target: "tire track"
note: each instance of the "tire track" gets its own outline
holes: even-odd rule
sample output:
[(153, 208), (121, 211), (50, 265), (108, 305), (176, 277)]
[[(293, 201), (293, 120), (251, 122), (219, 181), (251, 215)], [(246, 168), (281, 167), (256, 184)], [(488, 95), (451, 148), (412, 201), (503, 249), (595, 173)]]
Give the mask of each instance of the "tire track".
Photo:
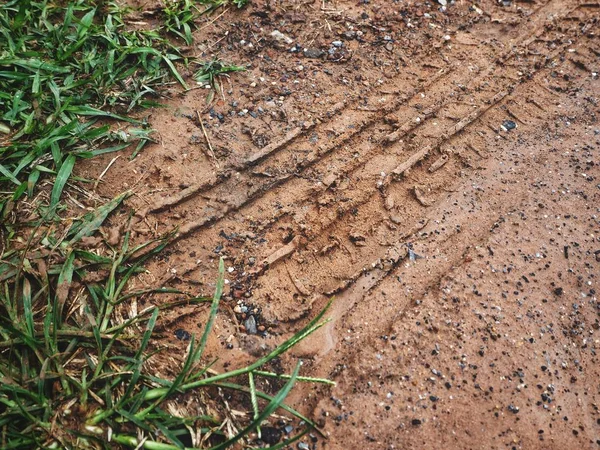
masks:
[[(280, 140), (256, 152), (243, 162), (234, 164), (232, 168), (222, 172), (197, 185), (191, 186), (173, 196), (168, 197), (142, 212), (141, 215), (159, 212), (187, 200), (216, 186), (229, 179), (232, 174), (232, 170), (246, 170), (269, 156), (274, 155), (299, 138), (305, 136), (319, 124), (328, 123), (336, 116), (349, 108), (357, 109), (358, 101), (349, 103), (345, 102), (334, 105), (326, 117), (322, 117), (307, 124), (302, 128), (296, 127), (289, 132)], [(407, 96), (401, 96), (389, 104), (370, 115), (365, 119), (361, 119), (349, 126), (353, 131), (346, 133), (337, 146), (341, 145), (360, 133), (366, 128), (381, 120), (382, 116), (388, 114), (407, 101)], [(538, 28), (541, 24), (537, 23), (545, 17), (539, 12), (553, 2), (550, 2), (539, 7), (535, 12), (534, 27)], [(412, 97), (425, 90), (435, 81), (435, 79), (416, 89), (408, 97)], [(514, 40), (518, 42), (525, 37), (519, 34)], [(416, 71), (423, 68), (416, 66), (411, 69)], [(503, 58), (499, 58), (495, 63), (501, 63)], [(549, 8), (548, 15), (552, 12), (553, 8)], [(452, 70), (445, 69), (448, 75)], [(410, 68), (404, 71), (411, 72)], [(443, 60), (438, 63), (444, 64)]]
[[(488, 103), (486, 107), (481, 107), (462, 118), (445, 133), (433, 143), (426, 145), (411, 155), (408, 159), (398, 166), (392, 166), (384, 159), (373, 164), (385, 172), (388, 168), (396, 178), (432, 153), (447, 140), (464, 129), (468, 125), (476, 120), (489, 109), (508, 95), (510, 91), (520, 83), (518, 82), (512, 84), (491, 98), (485, 98), (479, 103), (483, 104)], [(328, 187), (339, 183), (353, 172), (363, 167), (372, 158), (378, 156), (368, 153), (345, 164), (345, 168), (333, 179), (329, 179), (318, 191), (322, 193), (326, 192)], [(364, 183), (363, 189), (355, 189), (363, 192), (365, 196), (343, 209), (346, 210), (368, 201), (374, 189), (369, 189), (368, 181)], [(290, 209), (297, 209), (317, 193), (314, 188), (306, 187), (307, 194), (290, 205)], [(378, 186), (382, 189), (392, 180), (392, 176), (386, 176), (385, 180)], [(397, 145), (395, 150), (402, 153), (406, 150), (403, 145)], [(333, 162), (320, 164), (325, 166), (331, 171)], [(323, 228), (311, 234), (318, 235), (323, 233)], [(449, 103), (445, 102), (437, 108), (436, 112)], [(483, 78), (482, 83), (486, 83), (487, 72)], [(282, 193), (277, 193), (272, 196), (280, 197)], [(415, 125), (410, 130), (414, 130), (419, 126)], [(376, 175), (380, 171), (376, 171), (371, 175)], [(298, 192), (299, 188), (293, 191)], [(271, 217), (270, 222), (275, 218)]]
[[(375, 267), (371, 270), (360, 269), (352, 275), (346, 275), (344, 280), (336, 285), (329, 275), (325, 275), (308, 284), (314, 284), (317, 294), (333, 295), (342, 292), (353, 284), (360, 277), (365, 276), (373, 280), (374, 286), (387, 277), (402, 259), (385, 256), (369, 258), (368, 251), (350, 257), (343, 251), (339, 249), (337, 258), (343, 261), (329, 261), (327, 274), (334, 272), (343, 272), (342, 267), (351, 267), (357, 265), (352, 260), (359, 261), (375, 261), (365, 267)], [(351, 227), (336, 217), (331, 220), (324, 220), (319, 229), (314, 232), (315, 240), (303, 253), (313, 264), (319, 264), (318, 248), (324, 245), (329, 235), (340, 237), (347, 235)], [(494, 96), (492, 104), (482, 108), (465, 120), (460, 122), (451, 136), (445, 136), (437, 142), (436, 148), (450, 145), (457, 134), (483, 117), (508, 96), (507, 91), (503, 91)], [(412, 155), (407, 161), (396, 168), (396, 175), (405, 174), (407, 168), (412, 167), (433, 151), (433, 147), (429, 147)], [(354, 201), (346, 210), (365, 204), (366, 213), (359, 215), (359, 219), (369, 220), (370, 210), (378, 208), (371, 208), (372, 190)], [(414, 233), (410, 232), (400, 233), (399, 238), (392, 245), (392, 253), (398, 253), (398, 246), (403, 246), (407, 237)], [(572, 43), (568, 43), (555, 52), (554, 58), (565, 53)], [(516, 90), (520, 93), (526, 87), (535, 86), (535, 76), (531, 82), (522, 85)], [(380, 266), (382, 260), (392, 267), (388, 270), (382, 270)], [(547, 103), (552, 98), (548, 92), (540, 92), (539, 97), (547, 97)], [(281, 271), (277, 270), (269, 277), (274, 279), (281, 275)], [(291, 264), (298, 267), (297, 273), (301, 273), (302, 264), (296, 264), (292, 260)], [(264, 279), (261, 284), (267, 285), (271, 284), (269, 279)], [(426, 172), (427, 168), (419, 168), (419, 174)], [(287, 272), (295, 272), (290, 267), (286, 267)], [(530, 126), (541, 121), (532, 121)], [(364, 192), (357, 188), (359, 192)], [(380, 219), (375, 218), (375, 222)], [(290, 254), (285, 257), (289, 258)]]
[[(230, 179), (235, 172), (248, 171), (264, 160), (293, 145), (301, 138), (307, 136), (309, 132), (318, 132), (317, 128), (325, 130), (320, 132), (324, 135), (336, 117), (344, 120), (344, 112), (350, 109), (363, 113), (343, 127), (347, 130), (336, 138), (328, 151), (332, 151), (350, 140), (368, 128), (381, 121), (383, 116), (396, 110), (410, 98), (425, 90), (441, 76), (447, 75), (452, 72), (452, 68), (445, 67), (441, 69), (429, 82), (417, 87), (410, 87), (411, 95), (403, 94), (404, 89), (398, 88), (391, 94), (387, 86), (376, 92), (371, 92), (370, 97), (384, 97), (393, 96), (392, 100), (383, 106), (376, 109), (360, 107), (360, 100), (337, 102), (326, 115), (307, 123), (302, 127), (296, 127), (289, 131), (283, 138), (260, 149), (241, 162), (234, 162), (231, 167), (200, 183), (189, 187), (174, 195), (165, 198), (143, 211), (143, 215), (160, 212), (186, 201), (191, 200), (197, 195), (217, 187)], [(410, 71), (424, 70), (422, 66), (414, 65), (407, 70)], [(439, 60), (437, 64), (444, 64), (443, 60)], [(305, 146), (302, 142), (299, 146)], [(399, 84), (399, 80), (394, 80)]]
[[(244, 173), (220, 178), (231, 181), (227, 186), (223, 183), (214, 186), (210, 181), (199, 187), (194, 187), (178, 195), (175, 199), (156, 206), (155, 210), (161, 210), (183, 201), (187, 203), (196, 198), (198, 193), (207, 192), (205, 197), (220, 205), (194, 205), (190, 208), (193, 215), (200, 214), (202, 219), (189, 221), (180, 228), (178, 238), (183, 238), (193, 232), (217, 221), (255, 200), (271, 190), (297, 176), (298, 172), (305, 170), (339, 148), (374, 125), (382, 115), (388, 114), (402, 105), (418, 101), (419, 94), (423, 93), (451, 74), (453, 70), (444, 70), (422, 87), (415, 88), (410, 96), (404, 96), (391, 103), (388, 107), (382, 108), (376, 113), (370, 113), (352, 125), (351, 132), (345, 133), (343, 137), (332, 144), (311, 152), (302, 160), (296, 161), (295, 170), (275, 175), (263, 170), (255, 170), (252, 174)], [(285, 142), (294, 142), (306, 133), (294, 132), (284, 139), (284, 144), (277, 144), (250, 157), (243, 167), (251, 167), (257, 162), (282, 151), (285, 146)], [(527, 28), (529, 36), (525, 41), (525, 45), (535, 40), (546, 23), (543, 19), (550, 13), (544, 14), (540, 12), (546, 5), (538, 9), (533, 33)], [(514, 49), (510, 48), (494, 61), (495, 65), (503, 64), (515, 54)], [(270, 181), (256, 184), (255, 179), (257, 174), (266, 176)], [(290, 148), (288, 153), (294, 156), (302, 152), (302, 148)], [(419, 125), (409, 126), (405, 124), (406, 133), (413, 131)], [(244, 192), (244, 195), (237, 195), (232, 199), (226, 200), (234, 192)], [(280, 164), (285, 167), (294, 166), (292, 156), (292, 164)], [(336, 112), (341, 111), (344, 107), (338, 104)], [(210, 189), (217, 189), (213, 194), (206, 191)], [(551, 2), (548, 4), (553, 6), (558, 2)], [(250, 189), (245, 188), (245, 185), (252, 185)], [(440, 88), (445, 87), (440, 82)], [(269, 161), (265, 166), (274, 162)]]
[[(385, 134), (379, 136), (376, 141), (387, 141), (387, 145), (375, 144), (372, 136), (366, 136), (365, 131), (373, 129), (373, 124), (368, 124), (329, 146), (307, 152), (307, 156), (299, 160), (293, 172), (268, 174), (274, 155), (278, 160), (281, 156), (272, 154), (251, 167), (255, 169), (254, 175), (232, 174), (228, 179), (236, 182), (229, 184), (221, 184), (202, 197), (201, 207), (187, 199), (175, 213), (188, 209), (187, 214), (202, 215), (201, 219), (186, 223), (180, 230), (178, 238), (189, 238), (193, 232), (206, 226), (220, 221), (228, 215), (243, 208), (253, 215), (257, 214), (268, 220), (267, 229), (282, 218), (298, 212), (301, 208), (305, 208), (307, 200), (313, 200), (317, 193), (314, 189), (314, 184), (310, 179), (311, 174), (306, 172), (309, 168), (326, 173), (332, 166), (341, 168), (337, 176), (318, 189), (321, 194), (326, 193), (328, 186), (336, 184), (353, 172), (361, 170), (367, 173), (379, 173), (371, 168), (378, 164), (371, 164), (368, 171), (364, 169), (376, 156), (384, 157), (387, 167), (396, 168), (396, 179), (406, 171), (398, 170), (396, 156), (386, 157), (389, 153), (407, 154), (411, 149), (398, 140), (385, 139)], [(328, 220), (317, 220), (313, 217), (308, 217), (308, 223), (318, 224), (312, 230), (299, 232), (306, 235), (310, 246), (305, 250), (306, 244), (298, 245), (280, 258), (265, 257), (273, 266), (279, 261), (288, 260), (299, 251), (304, 256), (309, 250), (318, 253), (318, 247), (325, 248), (329, 237), (324, 234), (343, 235), (338, 231), (328, 232), (335, 228), (340, 215), (339, 211), (347, 212), (352, 209), (368, 203), (377, 203), (376, 211), (381, 208), (377, 197), (388, 188), (392, 181), (393, 177), (386, 177), (379, 192), (370, 180), (365, 180), (362, 184), (365, 188), (360, 196), (356, 196), (349, 202), (340, 207), (336, 205), (328, 209), (332, 214)], [(483, 105), (485, 100), (489, 100), (490, 89), (485, 88), (484, 83), (493, 83), (492, 76), (495, 71), (506, 72), (505, 65), (513, 58), (521, 58), (521, 53), (527, 53), (526, 46), (510, 47), (497, 57), (492, 67), (466, 80), (481, 80), (481, 91), (477, 93), (482, 99), (478, 104)], [(470, 114), (463, 115), (461, 120), (452, 124), (454, 128), (432, 142), (423, 146), (427, 150), (409, 154), (415, 161), (411, 166), (440, 148), (443, 142), (462, 130), (486, 112), (479, 110)], [(449, 98), (438, 104), (434, 114), (424, 117), (421, 123), (407, 125), (407, 121), (398, 128), (404, 127), (406, 134), (422, 130), (442, 112), (443, 108), (452, 103)], [(351, 148), (342, 145), (346, 142), (357, 143), (356, 137), (360, 138), (358, 143), (362, 142), (371, 146), (372, 153), (366, 152), (359, 158), (345, 160), (351, 153)], [(272, 215), (269, 202), (287, 189), (287, 198), (292, 198), (288, 207)], [(401, 104), (404, 114), (414, 114), (414, 103), (422, 102), (421, 89), (416, 88), (414, 97), (401, 99)], [(548, 22), (544, 19), (527, 38), (524, 44), (533, 46), (540, 37), (554, 29), (546, 30)], [(448, 73), (442, 72), (435, 79), (430, 81), (429, 86), (436, 89), (438, 94), (447, 90), (447, 81)], [(358, 252), (353, 257), (357, 261), (379, 260)], [(427, 141), (425, 135), (410, 139), (412, 145), (420, 145), (419, 140)], [(331, 291), (335, 288), (316, 289), (322, 282), (315, 282), (315, 290)], [(495, 101), (500, 101), (508, 94), (504, 93), (500, 93)], [(323, 215), (318, 207), (312, 214), (316, 216)], [(293, 194), (288, 182), (294, 178)], [(458, 84), (466, 78), (451, 78)], [(232, 200), (226, 196), (242, 192)], [(287, 149), (276, 149), (275, 153), (287, 152)], [(545, 8), (538, 18), (547, 16)], [(297, 224), (293, 224), (296, 235), (299, 231)], [(297, 143), (297, 136), (291, 138), (290, 142)], [(520, 83), (512, 81), (511, 89)], [(355, 261), (347, 266), (353, 267), (357, 265)], [(276, 277), (282, 274), (278, 271), (272, 275)], [(301, 171), (307, 179), (299, 177)], [(550, 14), (550, 22), (556, 19)], [(263, 207), (267, 215), (259, 211)], [(516, 72), (519, 68), (513, 68), (511, 72)], [(268, 178), (265, 183), (260, 177)], [(306, 194), (298, 197), (297, 192)], [(563, 16), (570, 12), (562, 11)], [(260, 197), (260, 203), (254, 203)], [(549, 2), (553, 6), (558, 3)], [(369, 202), (375, 197), (375, 202)]]

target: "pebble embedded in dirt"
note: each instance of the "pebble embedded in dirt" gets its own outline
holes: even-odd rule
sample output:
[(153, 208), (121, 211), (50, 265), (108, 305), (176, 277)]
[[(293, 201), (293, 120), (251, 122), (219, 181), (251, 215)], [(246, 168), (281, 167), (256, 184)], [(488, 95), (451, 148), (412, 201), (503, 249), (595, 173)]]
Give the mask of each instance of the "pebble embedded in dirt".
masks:
[(514, 129), (517, 128), (517, 123), (511, 120), (506, 120), (502, 123), (501, 128), (502, 130), (506, 132)]
[(250, 315), (244, 322), (245, 329), (248, 334), (257, 334), (258, 330), (257, 329), (256, 319), (255, 319), (254, 315)]
[(318, 59), (322, 58), (325, 54), (325, 52), (317, 48), (311, 48), (313, 47), (309, 48), (305, 48), (303, 51), (304, 56), (311, 59)]
[(507, 409), (511, 412), (515, 414), (517, 414), (520, 410), (520, 408), (511, 404), (509, 405), (508, 405)]
[(191, 339), (191, 334), (185, 330), (180, 328), (175, 330), (174, 333), (175, 336), (178, 340), (187, 341)]
[(291, 44), (295, 41), (292, 38), (286, 35), (278, 30), (274, 30), (273, 32), (272, 30), (271, 36), (277, 40), (277, 41), (282, 42), (286, 44)]
[(281, 439), (283, 434), (281, 430), (277, 428), (269, 426), (261, 427), (261, 440), (265, 443), (269, 445), (274, 445), (278, 443)]

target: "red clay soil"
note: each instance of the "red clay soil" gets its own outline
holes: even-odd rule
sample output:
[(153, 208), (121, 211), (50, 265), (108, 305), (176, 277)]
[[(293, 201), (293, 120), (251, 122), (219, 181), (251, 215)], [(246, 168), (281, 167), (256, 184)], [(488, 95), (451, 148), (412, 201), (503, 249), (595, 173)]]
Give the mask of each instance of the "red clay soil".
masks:
[[(177, 239), (137, 282), (148, 287), (169, 286), (208, 295), (213, 292), (219, 256), (226, 257), (227, 287), (210, 352), (220, 358), (217, 369), (241, 366), (299, 330), (334, 296), (330, 323), (302, 343), (280, 362), (288, 370), (300, 356), (304, 360), (303, 375), (332, 378), (337, 387), (298, 385), (289, 401), (319, 424), (325, 436), (307, 437), (298, 448), (353, 449), (551, 449), (600, 448), (600, 309), (597, 292), (600, 273), (600, 126), (598, 119), (600, 52), (599, 27), (600, 3), (583, 0), (426, 1), (342, 0), (335, 2), (253, 1), (241, 11), (230, 8), (219, 18), (204, 25), (190, 54), (249, 66), (248, 71), (219, 79), (223, 90), (207, 104), (207, 89), (200, 87), (182, 94), (174, 87), (164, 109), (154, 110), (149, 118), (160, 139), (131, 162), (121, 156), (104, 176), (97, 193), (109, 197), (129, 188), (135, 192), (128, 205), (140, 211), (133, 231), (139, 241), (178, 227)], [(167, 374), (185, 353), (186, 343), (175, 338), (176, 329), (197, 334), (206, 317), (206, 306), (186, 306), (167, 313), (161, 325), (171, 355), (155, 364)], [(111, 159), (91, 159), (79, 174), (97, 178)], [(164, 300), (149, 296), (146, 306)]]

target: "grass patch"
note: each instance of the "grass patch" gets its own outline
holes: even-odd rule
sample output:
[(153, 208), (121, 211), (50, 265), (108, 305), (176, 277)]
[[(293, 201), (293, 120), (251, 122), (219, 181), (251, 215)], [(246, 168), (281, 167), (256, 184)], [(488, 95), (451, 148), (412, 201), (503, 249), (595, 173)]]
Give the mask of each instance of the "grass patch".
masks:
[[(69, 1), (66, 5), (49, 0), (11, 0), (0, 6), (0, 217), (7, 218), (15, 202), (25, 195), (31, 197), (40, 178), (45, 175), (68, 178), (75, 159), (92, 157), (100, 154), (122, 150), (136, 142), (134, 155), (152, 140), (149, 125), (143, 120), (132, 119), (127, 115), (136, 107), (156, 106), (160, 88), (177, 81), (186, 90), (187, 86), (176, 65), (190, 63), (168, 37), (171, 33), (191, 43), (193, 23), (201, 15), (226, 3), (220, 0), (200, 2), (205, 8), (200, 10), (191, 0), (168, 0), (163, 10), (164, 22), (155, 30), (137, 30), (127, 26), (126, 11), (115, 2), (82, 0)], [(213, 86), (216, 74), (243, 69), (213, 61), (203, 68)], [(130, 124), (115, 132), (106, 122), (114, 120), (123, 121)], [(56, 190), (55, 199), (60, 198), (61, 191)]]
[[(245, 438), (280, 408), (304, 422), (306, 429), (272, 448), (288, 445), (313, 426), (312, 422), (282, 402), (297, 381), (330, 383), (326, 381), (299, 376), (300, 365), (288, 376), (269, 372), (265, 366), (322, 325), (322, 312), (306, 328), (251, 365), (224, 373), (214, 373), (204, 355), (223, 289), (223, 261), (213, 298), (205, 298), (169, 289), (131, 290), (130, 283), (146, 262), (169, 245), (172, 234), (134, 247), (127, 232), (120, 247), (91, 252), (81, 242), (94, 234), (130, 194), (124, 193), (73, 221), (60, 218), (66, 207), (62, 199), (78, 160), (121, 150), (135, 144), (134, 156), (152, 139), (149, 123), (129, 116), (134, 109), (155, 106), (163, 86), (176, 84), (188, 88), (177, 67), (188, 62), (173, 40), (190, 43), (197, 17), (229, 3), (224, 0), (171, 0), (162, 9), (161, 24), (154, 30), (138, 30), (128, 25), (126, 13), (116, 2), (97, 0), (9, 0), (0, 7), (0, 224), (0, 447), (8, 449), (39, 448), (114, 448), (118, 446), (153, 449), (225, 448)], [(191, 340), (186, 357), (173, 380), (152, 374), (153, 357), (160, 351), (153, 339), (160, 309), (201, 302), (210, 303), (210, 315), (202, 336)], [(193, 392), (203, 398), (216, 388), (233, 390), (249, 397), (252, 408), (246, 426), (235, 432), (223, 431), (223, 418), (216, 412), (192, 416), (172, 414), (173, 401)], [(201, 66), (195, 78), (218, 89), (217, 76), (242, 69), (213, 61)], [(178, 294), (179, 301), (138, 311), (130, 307), (149, 294)], [(257, 390), (257, 379), (278, 377), (284, 386), (273, 396)], [(41, 179), (54, 182), (48, 195), (37, 196)], [(22, 221), (24, 199), (28, 199), (28, 221)], [(246, 0), (232, 0), (233, 6), (242, 7)]]
[[(159, 449), (182, 449), (186, 442), (201, 446), (193, 440), (196, 432), (214, 437), (206, 441), (215, 449), (226, 448), (258, 428), (279, 407), (304, 421), (308, 429), (313, 426), (312, 422), (282, 403), (296, 381), (329, 383), (329, 381), (298, 376), (300, 365), (288, 376), (265, 371), (264, 367), (324, 324), (321, 313), (301, 331), (253, 364), (223, 373), (212, 372), (202, 357), (217, 314), (224, 283), (224, 263), (220, 261), (216, 290), (212, 299), (194, 296), (170, 289), (162, 289), (127, 292), (126, 287), (130, 279), (141, 270), (144, 261), (159, 253), (169, 242), (170, 236), (132, 248), (126, 234), (121, 247), (104, 256), (76, 249), (80, 239), (94, 233), (109, 213), (119, 206), (126, 196), (121, 195), (73, 224), (58, 242), (49, 231), (37, 236), (35, 243), (36, 252), (28, 252), (25, 261), (16, 250), (0, 266), (2, 289), (0, 293), (0, 374), (0, 437), (3, 448), (114, 448), (115, 444), (136, 448)], [(153, 332), (159, 316), (160, 307), (150, 307), (136, 314), (115, 314), (115, 310), (130, 304), (148, 293), (178, 294), (186, 304), (206, 302), (211, 304), (209, 318), (199, 340), (192, 336), (184, 362), (173, 380), (152, 375), (152, 359), (159, 350), (152, 343)], [(228, 436), (219, 429), (223, 418), (208, 414), (190, 417), (173, 415), (165, 405), (170, 400), (192, 391), (205, 390), (216, 387), (237, 390), (250, 396), (253, 408), (252, 420), (239, 432)], [(255, 377), (277, 377), (287, 382), (275, 397), (256, 390)], [(86, 281), (91, 272), (106, 274), (102, 281)], [(54, 262), (45, 270), (40, 269), (42, 260)], [(238, 383), (244, 376), (248, 381), (247, 385)], [(54, 251), (54, 255), (49, 259), (43, 254)], [(152, 250), (142, 252), (151, 244)]]
[[(158, 87), (176, 80), (186, 88), (185, 82), (174, 64), (185, 60), (175, 47), (156, 30), (146, 31), (132, 30), (126, 26), (124, 12), (115, 2), (100, 2), (97, 7), (83, 0), (69, 2), (66, 6), (49, 0), (33, 1), (12, 0), (0, 7), (0, 122), (5, 133), (0, 148), (0, 184), (12, 183), (12, 188), (3, 188), (0, 197), (0, 214), (6, 218), (13, 204), (25, 194), (31, 196), (42, 175), (59, 176), (63, 180), (69, 178), (75, 159), (92, 157), (103, 153), (121, 150), (131, 145), (130, 140), (137, 140), (137, 152), (150, 140), (148, 124), (125, 116), (136, 106), (154, 106)], [(124, 121), (131, 126), (115, 133), (105, 121), (113, 119)], [(58, 205), (61, 189), (53, 193), (54, 206)]]

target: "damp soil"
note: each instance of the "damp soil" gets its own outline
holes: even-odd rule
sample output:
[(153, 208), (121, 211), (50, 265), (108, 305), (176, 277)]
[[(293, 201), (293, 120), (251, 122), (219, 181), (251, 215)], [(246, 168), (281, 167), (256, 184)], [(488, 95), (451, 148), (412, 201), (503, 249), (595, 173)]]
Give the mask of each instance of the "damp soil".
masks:
[[(219, 257), (225, 257), (227, 285), (209, 354), (220, 359), (214, 369), (242, 366), (300, 329), (334, 297), (329, 324), (297, 346), (271, 370), (289, 369), (297, 358), (304, 360), (302, 375), (331, 378), (336, 387), (297, 385), (289, 402), (318, 423), (323, 434), (305, 438), (301, 448), (352, 449), (514, 448), (519, 449), (600, 448), (600, 308), (598, 300), (600, 269), (600, 84), (599, 3), (579, 0), (383, 1), (296, 2), (255, 0), (242, 10), (230, 8), (202, 24), (190, 54), (245, 65), (248, 70), (219, 78), (220, 93), (198, 85), (184, 94), (174, 85), (148, 117), (159, 140), (130, 161), (125, 154), (113, 162), (96, 191), (107, 198), (130, 188), (134, 193), (127, 205), (139, 211), (131, 226), (134, 239), (140, 242), (177, 228), (176, 239), (136, 282), (139, 287), (169, 286), (207, 296), (213, 292)], [(205, 305), (189, 305), (165, 313), (160, 328), (169, 357), (156, 356), (156, 368), (167, 375), (184, 355), (188, 337), (199, 332), (208, 314)], [(113, 159), (109, 155), (86, 162), (78, 175), (96, 179)], [(119, 238), (126, 215), (113, 219), (106, 231)], [(153, 2), (129, 2), (150, 11)], [(274, 422), (271, 441), (283, 434)], [(149, 295), (147, 305), (167, 300)]]

